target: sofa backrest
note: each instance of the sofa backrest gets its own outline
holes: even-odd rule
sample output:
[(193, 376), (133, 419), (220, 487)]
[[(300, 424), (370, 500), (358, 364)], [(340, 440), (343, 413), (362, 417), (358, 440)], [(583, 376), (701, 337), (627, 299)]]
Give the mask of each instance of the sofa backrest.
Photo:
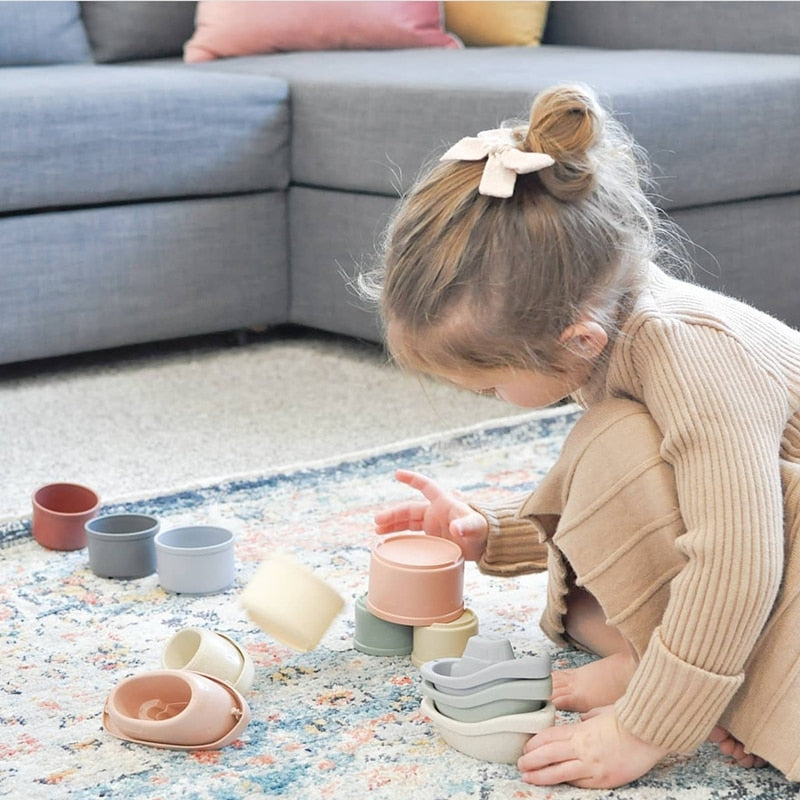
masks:
[(66, 63), (87, 62), (92, 59), (85, 32), (81, 22), (77, 1), (47, 2), (36, 0), (0, 3), (0, 66), (21, 66)]
[(196, 3), (185, 0), (110, 0), (91, 0), (80, 3), (82, 16), (95, 60), (99, 63), (107, 63), (181, 56), (183, 44), (193, 35)]
[(786, 2), (755, 2), (743, 0), (717, 2), (684, 0), (652, 0), (625, 2), (576, 2), (572, 0), (554, 0), (550, 6), (543, 43), (617, 49), (671, 49), (774, 53), (800, 53), (800, 3), (790, 0)]

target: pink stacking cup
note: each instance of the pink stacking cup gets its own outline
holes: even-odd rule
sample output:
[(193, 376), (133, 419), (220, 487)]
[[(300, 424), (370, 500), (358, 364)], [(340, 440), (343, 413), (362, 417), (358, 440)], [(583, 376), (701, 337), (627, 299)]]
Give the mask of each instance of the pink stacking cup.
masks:
[(446, 539), (419, 534), (408, 533), (388, 536), (380, 539), (372, 548), (366, 608), (375, 616), (390, 622), (415, 626), (427, 626), (439, 622), (449, 622), (460, 617), (464, 610), (463, 596), (464, 562), (461, 550), (456, 544)]

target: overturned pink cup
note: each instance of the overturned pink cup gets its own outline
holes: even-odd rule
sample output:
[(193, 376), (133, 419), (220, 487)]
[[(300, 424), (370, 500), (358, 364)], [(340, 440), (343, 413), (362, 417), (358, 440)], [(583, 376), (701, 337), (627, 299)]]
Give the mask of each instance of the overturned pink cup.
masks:
[(160, 670), (140, 674), (123, 680), (108, 696), (103, 713), (103, 725), (107, 732), (119, 738), (156, 747), (189, 750), (217, 750), (235, 741), (250, 721), (250, 708), (241, 694), (228, 683), (211, 676), (187, 670)]
[(32, 503), (33, 508), (32, 531), (34, 539), (43, 546), (55, 550), (75, 550), (87, 546), (86, 522), (96, 516), (100, 503), (100, 499), (96, 492), (83, 485), (71, 483), (53, 483), (41, 487), (33, 494)]

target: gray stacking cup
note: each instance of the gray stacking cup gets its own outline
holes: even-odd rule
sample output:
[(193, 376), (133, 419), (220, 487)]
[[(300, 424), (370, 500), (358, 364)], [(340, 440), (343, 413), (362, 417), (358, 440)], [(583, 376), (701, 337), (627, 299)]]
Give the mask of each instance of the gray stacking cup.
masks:
[(95, 518), (84, 524), (88, 543), (90, 568), (98, 577), (124, 579), (141, 578), (152, 574), (156, 568), (154, 538), (160, 527), (158, 520), (148, 515), (123, 513), (106, 515)]

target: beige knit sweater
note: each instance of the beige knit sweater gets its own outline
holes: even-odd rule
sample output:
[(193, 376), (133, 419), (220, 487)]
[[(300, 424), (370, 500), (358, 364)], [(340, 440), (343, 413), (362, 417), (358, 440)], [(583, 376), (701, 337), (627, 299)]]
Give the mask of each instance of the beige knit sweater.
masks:
[[(597, 594), (608, 616), (632, 642), (641, 660), (629, 688), (616, 707), (621, 724), (640, 738), (676, 751), (689, 752), (702, 742), (718, 721), (794, 780), (800, 779), (800, 414), (800, 334), (744, 304), (672, 278), (652, 266), (649, 288), (639, 297), (614, 344), (606, 366), (579, 399), (590, 410), (610, 397), (634, 400), (628, 420), (604, 426), (602, 415), (573, 433), (571, 448), (543, 483), (521, 506), (483, 510), (490, 522), (489, 544), (479, 567), (492, 574), (513, 574), (543, 567), (541, 540), (550, 545), (550, 597), (542, 628), (557, 639), (564, 606), (566, 562), (580, 584)], [(660, 538), (651, 555), (623, 558), (626, 548), (613, 542), (614, 520), (581, 512), (589, 507), (604, 508), (602, 474), (614, 472), (603, 461), (603, 436), (648, 437), (648, 424), (658, 444), (652, 464), (637, 465), (636, 481), (645, 520), (635, 520), (628, 504), (628, 529), (658, 528)], [(575, 462), (587, 458), (599, 480), (572, 486)]]

